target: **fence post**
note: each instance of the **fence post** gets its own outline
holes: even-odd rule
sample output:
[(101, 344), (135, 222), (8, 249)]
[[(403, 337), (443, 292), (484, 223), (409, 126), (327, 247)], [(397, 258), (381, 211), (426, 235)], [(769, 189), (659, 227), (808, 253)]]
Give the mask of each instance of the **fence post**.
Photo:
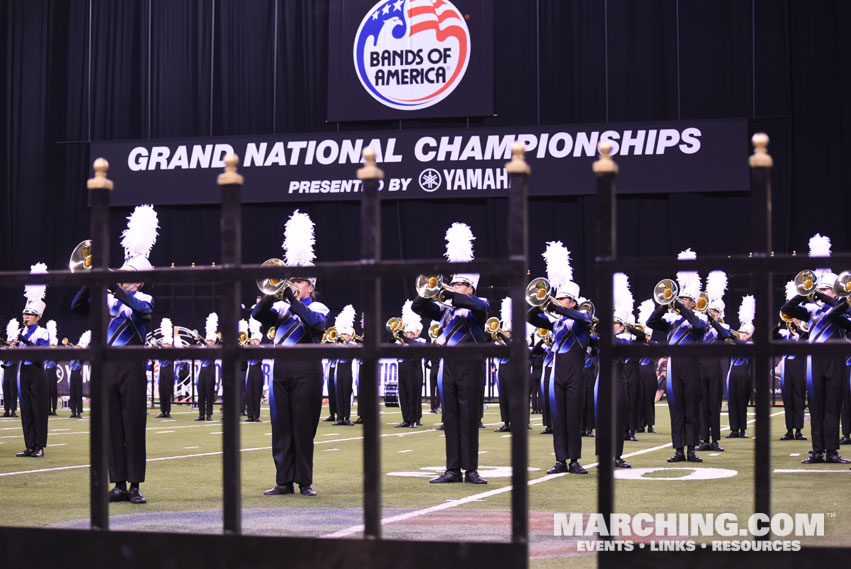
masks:
[[(105, 530), (109, 529), (108, 495), (107, 449), (109, 429), (107, 395), (104, 377), (104, 353), (107, 329), (106, 315), (106, 285), (99, 281), (90, 287), (91, 302), (89, 321), (91, 333), (90, 349), (92, 353), (90, 364), (90, 393), (91, 399), (90, 420), (90, 512), (92, 529)], [(87, 187), (90, 191), (90, 234), (92, 238), (92, 268), (106, 270), (109, 262), (109, 216), (110, 200), (113, 182), (106, 177), (109, 165), (105, 159), (97, 158), (93, 165), (95, 175), (87, 181)]]

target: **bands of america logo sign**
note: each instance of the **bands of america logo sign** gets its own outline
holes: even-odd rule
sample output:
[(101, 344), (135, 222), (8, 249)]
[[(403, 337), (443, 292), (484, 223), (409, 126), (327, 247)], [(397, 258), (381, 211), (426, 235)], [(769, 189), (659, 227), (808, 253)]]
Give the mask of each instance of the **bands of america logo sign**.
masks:
[(446, 0), (382, 0), (371, 8), (362, 21), (355, 37), (354, 50), (354, 63), (359, 80), (368, 93), (382, 104), (395, 109), (418, 110), (433, 106), (450, 95), (463, 79), (469, 62), (471, 49), (470, 34), (464, 17), (452, 3)]

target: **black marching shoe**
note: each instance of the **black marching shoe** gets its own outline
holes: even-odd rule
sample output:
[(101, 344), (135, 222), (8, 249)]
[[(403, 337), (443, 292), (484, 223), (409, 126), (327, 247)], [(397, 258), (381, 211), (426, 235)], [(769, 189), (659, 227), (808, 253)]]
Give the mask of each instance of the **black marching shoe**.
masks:
[(395, 428), (406, 428), (411, 426), (411, 423), (406, 421), (403, 421), (403, 422), (396, 425), (395, 424)]
[(4, 417), (8, 417), (10, 416), (9, 411), (4, 411), (3, 416)]
[(554, 466), (546, 471), (548, 475), (549, 474), (564, 473), (568, 472), (568, 468), (566, 462), (561, 461), (557, 461)]
[(445, 426), (442, 424), (435, 429), (439, 431), (443, 431), (445, 430)]
[(164, 418), (168, 417), (168, 414), (162, 412), (155, 417), (157, 418)]
[(642, 426), (638, 428), (637, 428), (635, 432), (640, 433), (645, 433), (645, 428), (646, 427)]
[(647, 432), (650, 433), (656, 433), (656, 432), (655, 428), (651, 425), (647, 427)]
[(317, 493), (310, 485), (302, 486), (300, 484), (300, 494), (304, 496), (312, 497), (317, 495)]
[(447, 470), (443, 475), (437, 477), (430, 480), (429, 482), (438, 484), (441, 483), (459, 483), (463, 481), (463, 478), (460, 471)]
[(614, 459), (614, 466), (618, 468), (631, 468), (631, 465), (623, 460), (621, 457), (618, 457)]
[(739, 431), (737, 430), (731, 430), (731, 432), (725, 437), (729, 439), (732, 438), (740, 438)]
[(113, 487), (108, 494), (108, 502), (114, 502), (129, 501), (129, 491), (125, 488), (120, 488), (117, 486)]
[(332, 415), (321, 420), (324, 422), (334, 422), (336, 421), (336, 417), (333, 415)]
[(743, 429), (741, 429), (740, 432), (739, 437), (745, 439), (749, 438), (746, 431)]
[(29, 457), (33, 455), (33, 450), (35, 449), (29, 448), (28, 448), (23, 451), (16, 453), (16, 457)]
[(483, 422), (480, 421), (479, 427), (480, 429), (484, 429), (486, 428), (483, 423)]
[(483, 478), (482, 478), (476, 470), (470, 470), (465, 472), (465, 482), (473, 484), (487, 484), (488, 482)]
[(703, 462), (703, 460), (698, 456), (696, 454), (694, 450), (691, 450), (687, 452), (686, 460), (689, 462)]
[(354, 426), (354, 422), (353, 424), (348, 418), (340, 422), (340, 425), (343, 426)]
[(568, 468), (568, 473), (573, 474), (587, 474), (587, 470), (583, 468), (579, 462), (574, 460), (569, 463)]
[(851, 444), (851, 437), (847, 436), (843, 436), (839, 441), (839, 445), (847, 445)]
[(667, 462), (671, 463), (687, 461), (685, 455), (680, 448), (675, 453), (674, 455), (667, 459)]
[(783, 441), (794, 440), (795, 438), (794, 433), (793, 435), (792, 431), (787, 431), (779, 440)]
[(130, 503), (135, 504), (145, 504), (147, 501), (143, 495), (138, 487), (131, 487), (128, 493), (128, 499)]
[(803, 435), (801, 431), (799, 430), (797, 430), (795, 434), (795, 440), (807, 440), (807, 437)]
[(801, 461), (802, 464), (816, 464), (825, 462), (823, 452), (817, 452), (811, 451), (810, 456), (809, 456)]
[(544, 435), (545, 434), (552, 434), (553, 432), (551, 427), (547, 426), (540, 434)]
[(507, 423), (503, 425), (494, 430), (494, 432), (510, 432), (510, 427)]
[(630, 431), (626, 440), (634, 442), (637, 442), (638, 440), (636, 436), (634, 431)]
[(361, 417), (358, 417), (356, 421), (354, 421), (354, 424), (363, 424), (363, 421)]
[(710, 445), (710, 449), (709, 450), (717, 452), (724, 452), (725, 449), (722, 447), (720, 445), (717, 441), (713, 441)]
[(40, 447), (35, 447), (32, 452), (31, 456), (35, 458), (40, 458), (44, 456), (44, 452), (42, 448)]
[(281, 485), (278, 485), (264, 492), (264, 495), (279, 495), (294, 494), (294, 487), (292, 482)]
[(703, 452), (712, 450), (712, 445), (706, 441), (702, 442), (697, 446), (695, 450)]
[(13, 410), (10, 415), (12, 417), (18, 417), (17, 412)]
[(826, 463), (845, 464), (851, 463), (851, 460), (844, 458), (839, 455), (837, 451), (828, 451), (824, 459)]
[(207, 419), (203, 416), (201, 416), (197, 418), (196, 417), (195, 421), (204, 421)]

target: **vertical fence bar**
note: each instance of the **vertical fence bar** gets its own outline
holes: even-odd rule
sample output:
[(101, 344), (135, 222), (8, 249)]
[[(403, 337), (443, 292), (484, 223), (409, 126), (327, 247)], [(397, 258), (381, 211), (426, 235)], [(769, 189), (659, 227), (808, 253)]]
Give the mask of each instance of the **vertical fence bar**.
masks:
[[(381, 538), (380, 430), (380, 416), (378, 410), (378, 383), (379, 371), (378, 346), (380, 342), (380, 317), (381, 279), (376, 277), (374, 281), (365, 281), (363, 285), (364, 339), (359, 377), (358, 404), (364, 425), (364, 538), (377, 540)], [(363, 198), (361, 204), (361, 263), (372, 264), (381, 260), (380, 238), (381, 234), (379, 194), (379, 182), (384, 176), (383, 171), (376, 166), (374, 149), (368, 148), (362, 152), (367, 164), (356, 172), (363, 185)]]
[[(616, 240), (616, 222), (615, 177), (619, 169), (609, 156), (612, 146), (607, 141), (599, 144), (600, 157), (593, 165), (593, 170), (597, 177), (597, 192), (599, 203), (599, 210), (597, 230), (597, 293), (595, 298), (598, 318), (599, 354), (598, 407), (597, 436), (600, 442), (598, 490), (598, 511), (608, 524), (614, 508), (614, 482), (613, 478), (614, 436), (624, 436), (615, 430), (616, 397), (613, 373), (612, 350), (614, 341), (613, 328), (613, 275), (611, 269), (601, 268), (599, 261), (615, 259), (617, 255)], [(602, 539), (612, 539), (607, 536)]]
[[(107, 457), (108, 417), (107, 392), (104, 377), (104, 353), (107, 329), (106, 316), (106, 287), (103, 282), (90, 286), (91, 303), (89, 321), (91, 336), (90, 348), (93, 352), (90, 363), (90, 393), (91, 397), (90, 422), (90, 512), (92, 529), (107, 530), (109, 526)], [(110, 198), (114, 183), (106, 177), (109, 164), (105, 159), (99, 158), (93, 164), (95, 176), (87, 181), (87, 187), (90, 191), (91, 208), (90, 215), (90, 234), (93, 242), (92, 253), (92, 268), (107, 270), (109, 260), (109, 218)]]
[[(756, 416), (755, 477), (754, 504), (755, 512), (770, 515), (771, 495), (770, 418), (769, 393), (773, 388), (773, 377), (769, 366), (770, 358), (769, 353), (770, 331), (773, 326), (771, 309), (773, 305), (770, 270), (764, 267), (756, 272), (754, 287), (756, 298), (755, 331), (753, 339), (755, 346), (755, 357), (754, 364), (756, 391), (755, 400)], [(772, 208), (770, 178), (773, 161), (767, 150), (769, 139), (765, 133), (758, 133), (753, 136), (754, 153), (749, 159), (753, 212), (754, 257), (769, 259), (771, 246), (771, 218)], [(770, 539), (769, 533), (757, 539)]]
[[(529, 175), (531, 170), (524, 157), (524, 146), (516, 142), (512, 148), (513, 158), (505, 167), (510, 179), (508, 234), (508, 253), (510, 262), (523, 264), (521, 269), (511, 273), (509, 292), (512, 302), (512, 331), (509, 368), (511, 393), (509, 415), (514, 430), (511, 438), (512, 490), (512, 543), (524, 545), (528, 551), (528, 436), (524, 427), (529, 421), (529, 387), (530, 377), (529, 356), (525, 339), (526, 320), (525, 283), (528, 261), (528, 205), (527, 200)], [(528, 567), (528, 553), (524, 558)]]
[[(241, 492), (240, 431), (239, 412), (242, 406), (241, 391), (238, 386), (240, 361), (237, 356), (238, 344), (237, 334), (240, 315), (241, 281), (233, 278), (224, 280), (221, 301), (222, 362), (221, 367), (223, 390), (223, 485), (224, 533), (237, 534), (241, 532)], [(239, 269), (241, 262), (241, 224), (240, 195), (244, 177), (236, 172), (238, 157), (232, 154), (225, 157), (226, 171), (218, 176), (217, 182), (221, 189), (221, 263), (224, 269)]]

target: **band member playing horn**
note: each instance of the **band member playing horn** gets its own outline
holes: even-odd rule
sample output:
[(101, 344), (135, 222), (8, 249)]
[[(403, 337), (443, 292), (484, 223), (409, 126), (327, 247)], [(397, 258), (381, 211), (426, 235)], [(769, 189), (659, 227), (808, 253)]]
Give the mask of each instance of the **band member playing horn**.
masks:
[[(175, 375), (174, 363), (170, 360), (159, 360), (159, 375), (158, 386), (159, 392), (160, 412), (157, 418), (171, 418), (170, 413), (174, 391)], [(163, 318), (160, 325), (161, 334), (162, 334), (161, 346), (165, 348), (171, 347), (175, 344), (173, 324), (169, 318)]]
[[(645, 427), (647, 433), (655, 433), (655, 399), (658, 383), (656, 374), (657, 360), (647, 356), (639, 358), (639, 367), (640, 389), (638, 432), (645, 432)], [(652, 299), (646, 299), (639, 306), (638, 324), (644, 327), (646, 338), (650, 342), (650, 330), (646, 323), (655, 308)]]
[[(699, 440), (699, 410), (700, 376), (696, 358), (678, 356), (669, 358), (667, 366), (667, 397), (671, 419), (672, 441), (676, 453), (667, 462), (703, 462), (694, 452)], [(657, 284), (653, 294), (658, 306), (646, 323), (652, 329), (664, 332), (670, 345), (678, 345), (700, 341), (706, 329), (706, 323), (693, 312), (700, 294), (700, 279), (695, 271), (681, 271), (676, 274), (679, 286), (674, 281), (664, 280)], [(689, 249), (678, 254), (678, 259), (693, 259), (697, 256)], [(665, 314), (670, 304), (677, 313)]]
[[(395, 426), (400, 428), (421, 426), (423, 371), (422, 358), (399, 358), (398, 363), (398, 375), (399, 401), (402, 413), (402, 422)], [(407, 300), (402, 309), (402, 335), (398, 338), (403, 345), (411, 345), (424, 344), (425, 340), (419, 337), (422, 331), (421, 317), (411, 309), (412, 301)]]
[(552, 377), (550, 383), (548, 396), (552, 418), (553, 442), (556, 459), (555, 465), (546, 472), (550, 474), (568, 472), (574, 474), (588, 474), (579, 462), (582, 446), (582, 412), (584, 400), (584, 362), (593, 318), (589, 312), (576, 309), (580, 291), (579, 285), (572, 281), (573, 273), (569, 263), (569, 251), (559, 242), (550, 242), (544, 255), (547, 265), (547, 273), (553, 280), (552, 289), (547, 279), (534, 279), (527, 288), (527, 300), (533, 305), (527, 316), (528, 322), (537, 327), (552, 330), (554, 339), (551, 351), (553, 355)]
[[(45, 361), (44, 365), (45, 375), (49, 404), (48, 415), (55, 416), (58, 402), (57, 369), (57, 361)], [(48, 333), (50, 346), (55, 348), (58, 344), (57, 327), (55, 320), (49, 320), (45, 327)]]
[[(276, 357), (273, 361), (272, 384), (270, 388), (273, 457), (276, 467), (276, 485), (264, 494), (269, 495), (294, 494), (294, 482), (300, 486), (300, 493), (305, 496), (316, 496), (316, 491), (312, 488), (313, 470), (314, 438), (320, 417), (322, 401), (322, 376), (321, 361), (289, 361), (284, 357)], [(280, 282), (276, 279), (267, 279), (259, 283), (265, 295), (252, 311), (252, 317), (267, 326), (275, 327), (273, 344), (291, 346), (302, 343), (319, 343), (326, 328), (329, 308), (313, 299), (316, 278), (299, 276)], [(314, 259), (314, 225), (307, 214), (295, 211), (286, 223), (283, 244), (287, 266), (312, 266)]]
[[(805, 464), (824, 463), (848, 463), (849, 460), (839, 456), (839, 417), (841, 409), (841, 396), (845, 374), (845, 362), (843, 357), (810, 355), (807, 362), (808, 400), (811, 418), (812, 454), (801, 462)], [(848, 303), (837, 298), (833, 287), (838, 277), (828, 268), (811, 271), (802, 271), (794, 278), (798, 295), (785, 303), (780, 310), (786, 317), (807, 322), (809, 331), (808, 343), (818, 343), (841, 341), (842, 331), (836, 322), (842, 318), (848, 307)], [(817, 234), (809, 241), (810, 257), (828, 257), (830, 253), (830, 239)]]
[[(145, 481), (146, 463), (145, 429), (146, 417), (146, 374), (144, 362), (128, 361), (106, 361), (103, 365), (104, 378), (93, 378), (94, 382), (102, 379), (107, 385), (110, 427), (109, 477), (115, 486), (108, 495), (111, 502), (129, 501), (135, 505), (147, 502), (140, 490), (140, 483)], [(153, 297), (140, 291), (144, 283), (132, 281), (131, 271), (152, 269), (148, 257), (157, 238), (158, 219), (154, 208), (147, 205), (137, 207), (128, 218), (128, 225), (122, 236), (122, 245), (125, 251), (125, 262), (119, 271), (127, 271), (121, 279), (128, 282), (112, 285), (106, 299), (110, 320), (107, 330), (106, 344), (114, 346), (144, 345), (154, 305)], [(91, 300), (88, 287), (82, 287), (72, 302), (72, 310), (87, 317)]]
[[(12, 361), (7, 362), (3, 361), (1, 366), (4, 368), (3, 381), (4, 417), (17, 417), (17, 409), (18, 393), (17, 388), (16, 375), (9, 371), (17, 363)], [(6, 338), (4, 346), (10, 346), (16, 342), (19, 335), (20, 325), (17, 319), (13, 318), (8, 322), (6, 330)]]
[[(696, 450), (721, 452), (725, 450), (720, 445), (720, 419), (723, 391), (723, 378), (722, 359), (717, 357), (700, 358), (698, 363), (702, 378), (700, 437), (701, 443)], [(727, 286), (727, 277), (725, 271), (711, 271), (707, 277), (706, 284), (706, 296), (708, 300), (705, 310), (709, 325), (702, 340), (704, 344), (724, 342), (731, 336), (730, 330), (723, 322), (725, 306), (723, 296)]]
[[(478, 472), (479, 413), (481, 404), (481, 375), (484, 371), (481, 361), (450, 359), (441, 361), (438, 379), (442, 401), (446, 451), (446, 470), (444, 474), (431, 480), (430, 483), (451, 483), (464, 481), (475, 484), (487, 484)], [(481, 343), (485, 341), (484, 327), (489, 305), (486, 299), (474, 296), (479, 280), (479, 274), (457, 273), (452, 276), (449, 286), (444, 285), (441, 278), (420, 276), (418, 280), (418, 297), (413, 301), (412, 310), (422, 316), (440, 322), (441, 333), (436, 343), (449, 346), (472, 342)], [(472, 242), (475, 238), (467, 224), (455, 223), (446, 232), (447, 246), (445, 256), (451, 262), (468, 262), (474, 259)], [(461, 469), (466, 471), (462, 478)]]
[[(334, 424), (338, 426), (351, 426), (355, 425), (350, 419), (354, 377), (353, 370), (357, 363), (354, 359), (337, 359), (336, 364), (333, 368), (334, 372), (331, 384), (336, 394), (337, 414), (338, 419)], [(335, 341), (339, 344), (353, 346), (355, 337), (354, 322), (356, 314), (353, 305), (346, 305), (335, 320), (335, 328), (337, 337)]]
[[(804, 424), (804, 416), (807, 386), (806, 377), (806, 357), (788, 354), (783, 356), (780, 373), (781, 389), (786, 428), (786, 432), (780, 439), (781, 441), (796, 440), (806, 440), (806, 436), (802, 432)], [(807, 341), (808, 331), (805, 323), (785, 316), (781, 310), (781, 320), (775, 328), (773, 336), (775, 340), (791, 342)], [(786, 301), (792, 300), (797, 294), (794, 280), (786, 283), (785, 292)]]
[[(248, 360), (247, 365), (245, 383), (247, 422), (261, 422), (260, 413), (264, 381), (262, 362), (261, 360)], [(254, 318), (250, 318), (248, 322), (249, 334), (249, 338), (248, 343), (252, 346), (259, 345), (263, 339), (261, 331), (261, 323)]]
[[(495, 432), (510, 432), (511, 428), (510, 417), (510, 380), (508, 372), (509, 358), (495, 359), (495, 371), (498, 388), (500, 414), (503, 425), (495, 430)], [(500, 321), (493, 318), (489, 319), (486, 329), (495, 343), (506, 344), (511, 336), (511, 298), (507, 297), (502, 300), (500, 312)], [(496, 329), (490, 323), (495, 321)]]
[[(729, 423), (731, 431), (726, 438), (747, 438), (746, 428), (747, 422), (747, 407), (753, 384), (753, 371), (750, 357), (736, 357), (731, 359), (731, 363), (727, 376), (728, 406)], [(754, 331), (753, 320), (755, 316), (755, 300), (753, 296), (747, 294), (742, 300), (739, 311), (739, 329), (734, 342), (739, 343), (749, 343)]]
[[(71, 412), (70, 418), (82, 418), (83, 408), (83, 362), (75, 359), (70, 361), (69, 388), (69, 408)], [(81, 336), (76, 345), (76, 347), (84, 349), (90, 345), (91, 333), (88, 329)]]
[[(212, 415), (215, 398), (216, 374), (216, 364), (215, 360), (205, 359), (201, 361), (197, 376), (197, 383), (196, 388), (199, 417), (194, 420), (198, 421), (208, 421), (212, 420)], [(207, 316), (205, 327), (205, 344), (209, 347), (214, 347), (218, 339), (218, 314), (212, 313)]]

